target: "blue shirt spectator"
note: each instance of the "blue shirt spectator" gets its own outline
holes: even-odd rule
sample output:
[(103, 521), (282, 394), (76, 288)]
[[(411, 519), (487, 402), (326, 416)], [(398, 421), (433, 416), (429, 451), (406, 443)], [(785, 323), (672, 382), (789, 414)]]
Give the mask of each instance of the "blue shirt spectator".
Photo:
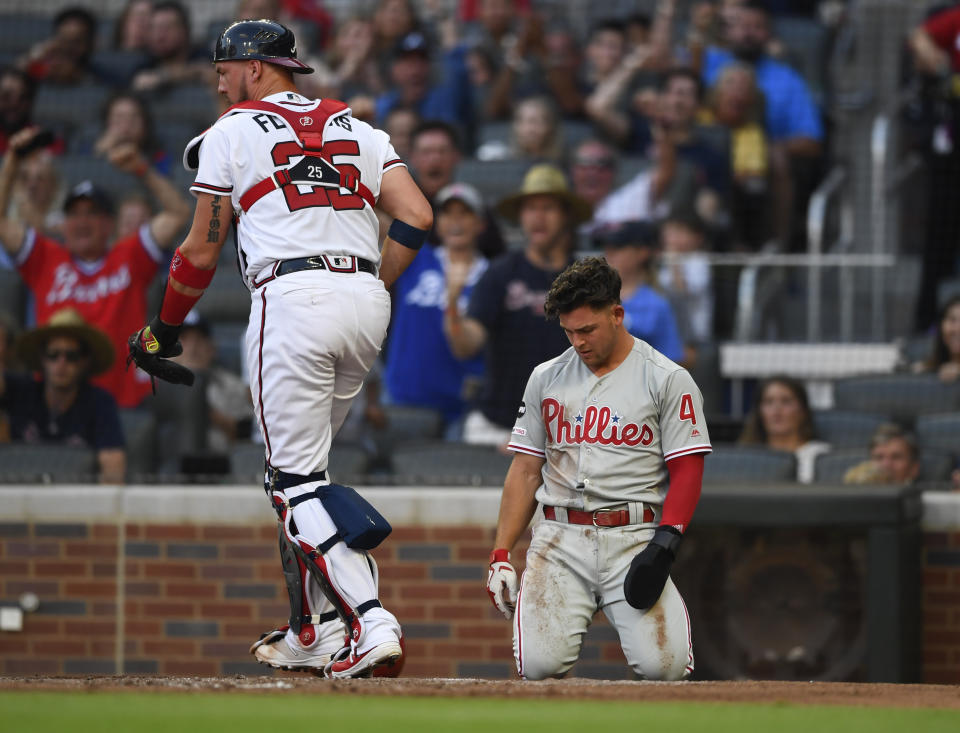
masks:
[(648, 285), (641, 285), (628, 297), (621, 301), (625, 311), (624, 326), (632, 335), (643, 340), (672, 361), (681, 362), (684, 356), (683, 348), (672, 309), (667, 299)]
[(398, 106), (407, 106), (417, 111), (421, 119), (442, 120), (466, 130), (469, 126), (472, 109), (470, 80), (466, 62), (467, 48), (462, 45), (456, 46), (445, 52), (442, 60), (443, 78), (439, 83), (432, 83), (429, 49), (425, 37), (419, 32), (412, 32), (399, 41), (391, 63), (390, 74), (393, 88), (378, 97), (375, 104), (375, 119), (377, 126), (382, 125), (388, 113)]
[[(788, 65), (764, 56), (754, 64), (758, 84), (765, 96), (765, 119), (767, 131), (773, 141), (780, 141), (797, 137), (804, 137), (819, 141), (823, 140), (823, 127), (820, 113), (803, 78)], [(712, 85), (723, 68), (737, 60), (730, 51), (717, 48), (708, 48), (705, 55), (703, 74), (706, 84)]]
[(706, 83), (712, 85), (724, 67), (736, 61), (744, 62), (754, 67), (758, 86), (765, 95), (766, 130), (773, 142), (806, 140), (807, 153), (813, 152), (809, 145), (823, 142), (823, 128), (820, 113), (802, 76), (789, 66), (768, 56), (766, 50), (772, 36), (770, 14), (764, 0), (747, 0), (744, 4), (731, 10), (727, 22), (726, 39), (729, 50), (712, 47), (707, 48), (701, 72)]
[[(465, 380), (472, 378), (479, 381), (484, 371), (484, 358), (482, 354), (468, 360), (458, 360), (453, 355), (443, 330), (444, 311), (447, 305), (447, 254), (443, 246), (424, 246), (394, 286), (394, 306), (390, 344), (386, 361), (385, 381), (391, 402), (399, 404), (430, 407), (441, 411), (447, 424), (460, 418), (466, 406), (464, 395)], [(465, 310), (474, 285), (487, 268), (487, 259), (478, 256), (470, 267), (458, 307)]]

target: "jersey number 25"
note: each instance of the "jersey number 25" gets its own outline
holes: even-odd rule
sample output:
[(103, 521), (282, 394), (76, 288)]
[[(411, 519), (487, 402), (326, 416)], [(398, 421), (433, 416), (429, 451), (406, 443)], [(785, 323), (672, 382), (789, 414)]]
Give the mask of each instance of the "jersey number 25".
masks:
[[(282, 189), (290, 212), (313, 207), (331, 207), (337, 210), (358, 210), (364, 208), (364, 200), (360, 195), (353, 193), (341, 193), (339, 189), (314, 185), (309, 193), (301, 193), (296, 185), (284, 185)], [(351, 140), (335, 140), (324, 143), (320, 154), (330, 162), (334, 155), (351, 155), (359, 157), (360, 153), (358, 142)], [(284, 141), (276, 144), (271, 152), (274, 164), (278, 166), (287, 165), (291, 158), (303, 156), (305, 150), (295, 141)], [(336, 168), (342, 172), (345, 171), (355, 176), (355, 180), (360, 181), (360, 170), (350, 163), (337, 163)]]

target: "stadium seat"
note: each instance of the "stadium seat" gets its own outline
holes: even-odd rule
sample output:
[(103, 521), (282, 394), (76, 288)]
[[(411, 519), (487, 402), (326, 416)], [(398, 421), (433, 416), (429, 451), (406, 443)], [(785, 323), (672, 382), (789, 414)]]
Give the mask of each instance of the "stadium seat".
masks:
[(52, 22), (50, 14), (4, 13), (2, 18), (4, 51), (18, 56), (27, 52), (32, 46), (48, 37), (52, 32)]
[(215, 96), (209, 87), (201, 85), (175, 87), (151, 99), (150, 107), (154, 122), (158, 129), (163, 126), (173, 124), (184, 126), (191, 126), (195, 134), (210, 126), (216, 120), (218, 113)]
[(845, 474), (852, 467), (869, 460), (870, 454), (868, 448), (834, 450), (820, 455), (815, 459), (814, 478), (816, 482), (837, 483), (842, 483)]
[(501, 486), (513, 457), (504, 454), (494, 447), (437, 441), (423, 441), (398, 444), (392, 452), (391, 460), (394, 477), (398, 482), (414, 485), (474, 485)]
[(90, 180), (95, 184), (108, 191), (114, 198), (114, 203), (118, 204), (121, 199), (128, 194), (136, 192), (146, 195), (146, 190), (139, 179), (133, 176), (120, 171), (113, 166), (105, 159), (97, 156), (82, 154), (69, 154), (61, 157), (57, 162), (58, 167), (66, 185), (70, 187), (84, 180)]
[(916, 421), (915, 430), (918, 445), (922, 451), (932, 448), (950, 453), (960, 459), (960, 412), (921, 415)]
[[(196, 308), (199, 314), (211, 321), (223, 320), (228, 321), (246, 321), (249, 315), (251, 299), (250, 292), (239, 275), (235, 267), (225, 267), (214, 276), (210, 285), (204, 293), (204, 297), (198, 302)], [(223, 250), (229, 250), (233, 247), (225, 246)]]
[(487, 203), (493, 204), (501, 198), (518, 189), (526, 172), (530, 165), (530, 161), (513, 159), (490, 161), (479, 161), (472, 159), (463, 159), (455, 172), (455, 180), (470, 183), (480, 191)]
[[(368, 461), (368, 454), (362, 446), (355, 444), (335, 441), (330, 451), (328, 470), (331, 481), (344, 484), (361, 483), (366, 472)], [(231, 473), (234, 480), (240, 483), (253, 483), (263, 485), (265, 450), (263, 445), (248, 441), (234, 443), (230, 455)]]
[(0, 479), (6, 483), (95, 483), (97, 479), (97, 461), (95, 451), (86, 447), (61, 444), (39, 444), (8, 443), (0, 445)]
[(211, 323), (212, 337), (216, 346), (216, 363), (236, 374), (243, 376), (243, 359), (242, 354), (247, 324), (246, 320), (242, 321), (216, 321)]
[(955, 466), (954, 456), (949, 452), (928, 448), (921, 445), (920, 458), (920, 472), (917, 481), (924, 482), (944, 482), (950, 480), (952, 472)]
[(813, 412), (813, 417), (815, 429), (815, 437), (828, 443), (835, 448), (867, 448), (874, 432), (879, 425), (892, 421), (890, 417), (872, 413), (842, 410), (822, 410)]
[(825, 79), (829, 33), (824, 25), (813, 19), (790, 16), (780, 16), (773, 19), (773, 35), (781, 40), (787, 49), (785, 61), (795, 68), (805, 79), (815, 99), (821, 101)]
[(72, 87), (41, 84), (38, 89), (34, 107), (34, 120), (39, 126), (49, 128), (69, 137), (69, 133), (85, 124), (98, 115), (110, 92), (108, 87), (92, 84), (84, 84)]
[(17, 325), (25, 322), (27, 290), (17, 270), (0, 268), (0, 310), (9, 314)]
[[(870, 452), (866, 449), (834, 450), (818, 456), (815, 463), (815, 482), (842, 483), (845, 475), (849, 469), (870, 459)], [(930, 449), (921, 449), (920, 458), (920, 470), (916, 481), (923, 482), (939, 482), (949, 480), (954, 461), (948, 453)]]
[(795, 481), (797, 470), (796, 458), (792, 453), (772, 450), (756, 446), (716, 445), (713, 452), (705, 457), (704, 468), (704, 481), (712, 483), (737, 482), (764, 482)]
[(125, 440), (127, 482), (134, 483), (150, 480), (156, 473), (156, 436), (157, 430), (156, 419), (151, 411), (143, 409), (121, 409), (119, 413)]
[(960, 384), (944, 384), (934, 375), (893, 374), (886, 375), (853, 377), (834, 381), (834, 405), (836, 409), (887, 414), (900, 422), (911, 423), (920, 415), (960, 409)]

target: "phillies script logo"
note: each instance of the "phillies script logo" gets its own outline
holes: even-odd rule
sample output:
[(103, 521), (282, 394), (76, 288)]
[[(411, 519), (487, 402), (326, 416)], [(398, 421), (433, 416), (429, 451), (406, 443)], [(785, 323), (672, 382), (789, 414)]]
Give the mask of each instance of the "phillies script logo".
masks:
[(565, 417), (564, 407), (556, 399), (546, 398), (541, 405), (547, 440), (559, 444), (579, 444), (583, 443), (621, 446), (651, 445), (654, 437), (652, 430), (645, 424), (641, 426), (631, 422), (621, 423), (622, 417), (613, 414), (609, 407), (597, 407), (592, 405), (586, 408), (583, 415), (577, 415), (572, 422)]

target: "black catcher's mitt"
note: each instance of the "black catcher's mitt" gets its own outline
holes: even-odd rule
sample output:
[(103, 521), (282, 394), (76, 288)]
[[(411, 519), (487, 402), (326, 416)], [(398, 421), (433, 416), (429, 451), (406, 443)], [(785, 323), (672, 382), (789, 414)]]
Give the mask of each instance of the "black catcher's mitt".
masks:
[(191, 370), (169, 359), (182, 353), (182, 347), (177, 340), (179, 328), (162, 323), (157, 317), (152, 322), (128, 338), (129, 353), (127, 359), (127, 368), (133, 362), (151, 376), (151, 381), (157, 378), (173, 384), (183, 384), (191, 387), (194, 382), (194, 375)]

